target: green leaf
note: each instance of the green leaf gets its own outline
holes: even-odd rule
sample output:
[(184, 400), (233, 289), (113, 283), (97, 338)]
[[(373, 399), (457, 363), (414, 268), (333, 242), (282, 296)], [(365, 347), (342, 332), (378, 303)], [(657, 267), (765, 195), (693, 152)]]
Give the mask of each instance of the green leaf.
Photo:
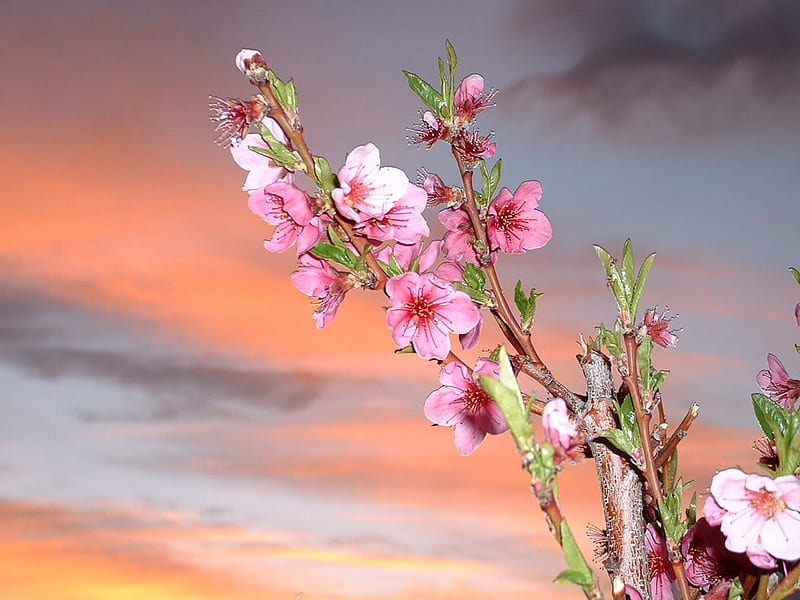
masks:
[(525, 294), (523, 290), (521, 281), (518, 281), (515, 287), (514, 292), (514, 298), (515, 304), (517, 308), (521, 315), (525, 315), (528, 309), (528, 298)]
[(257, 146), (249, 146), (249, 149), (254, 152), (268, 157), (274, 161), (278, 165), (293, 171), (297, 170), (297, 166), (299, 161), (299, 157), (284, 146), (280, 147), (277, 149), (270, 149)]
[(441, 93), (436, 90), (428, 83), (415, 74), (407, 71), (403, 71), (408, 81), (410, 87), (418, 96), (427, 107), (438, 116), (443, 116), (443, 110), (445, 103)]
[(659, 508), (664, 529), (667, 538), (679, 545), (687, 529), (687, 524), (683, 517), (682, 504), (683, 495), (692, 482), (684, 482), (680, 478), (675, 484), (671, 492), (665, 495), (659, 502)]
[(294, 82), (295, 81), (291, 78), (286, 82), (285, 91), (286, 107), (290, 108), (292, 111), (297, 112), (298, 108), (298, 98)]
[(495, 304), (491, 297), (484, 292), (477, 290), (469, 285), (459, 281), (452, 282), (455, 289), (468, 295), (471, 299), (480, 304), (492, 307)]
[[(404, 273), (403, 268), (398, 266), (396, 269), (392, 264), (388, 263), (378, 260), (378, 263), (386, 274), (390, 278), (400, 275)], [(393, 261), (396, 263), (396, 260)]]
[(639, 345), (637, 352), (637, 360), (639, 372), (646, 392), (648, 391), (651, 380), (650, 376), (651, 366), (652, 341), (649, 336), (645, 336)]
[(602, 432), (597, 436), (608, 440), (612, 445), (627, 455), (632, 456), (637, 448), (637, 446), (632, 438), (627, 431), (620, 429), (610, 429)]
[(445, 46), (447, 54), (447, 62), (448, 62), (451, 79), (454, 79), (455, 75), (457, 71), (458, 64), (458, 60), (456, 52), (454, 47), (448, 38), (445, 43)]
[(498, 380), (486, 375), (479, 375), (478, 379), (481, 386), (494, 400), (502, 412), (517, 446), (521, 452), (532, 451), (533, 445), (533, 432), (517, 381), (506, 350), (502, 345), (497, 352), (497, 362), (499, 363), (500, 379)]
[(739, 578), (737, 576), (733, 581), (728, 593), (727, 600), (743, 600), (744, 594), (743, 586)]
[(309, 251), (315, 256), (322, 259), (332, 260), (350, 269), (356, 269), (358, 258), (353, 252), (346, 248), (342, 248), (325, 242), (319, 242)]
[(656, 256), (656, 253), (650, 253), (643, 262), (640, 268), (635, 282), (630, 305), (631, 315), (631, 319), (635, 321), (638, 309), (646, 284), (649, 274)]
[(609, 352), (611, 354), (618, 360), (622, 360), (623, 354), (619, 318), (615, 322), (615, 331), (607, 330), (603, 324), (596, 328), (598, 336)]
[(629, 307), (629, 291), (624, 284), (622, 279), (616, 267), (616, 262), (612, 255), (599, 245), (594, 245), (594, 248), (603, 265), (607, 279), (607, 283), (611, 289), (621, 314), (629, 318), (630, 314)]
[(797, 268), (791, 267), (790, 266), (789, 270), (792, 275), (797, 283), (800, 284), (800, 272)]
[(325, 158), (318, 156), (314, 156), (315, 177), (316, 183), (324, 193), (329, 195), (333, 189), (337, 186), (337, 181), (331, 170), (329, 162)]
[(690, 526), (695, 524), (697, 520), (697, 492), (694, 492), (690, 500), (685, 512), (688, 525)]
[(773, 440), (776, 440), (776, 433), (785, 434), (788, 428), (788, 417), (785, 410), (773, 400), (763, 394), (755, 393), (751, 395), (753, 405), (754, 413), (762, 430), (766, 436)]
[(486, 276), (483, 269), (470, 262), (466, 262), (464, 270), (464, 279), (470, 286), (479, 291), (484, 291), (486, 282)]
[(561, 535), (561, 543), (566, 562), (569, 568), (558, 575), (554, 581), (557, 583), (575, 583), (587, 591), (593, 584), (595, 579), (595, 575), (578, 546), (565, 518), (561, 523), (560, 531)]
[(665, 378), (670, 374), (670, 370), (659, 370), (652, 373), (649, 379), (649, 390), (659, 390)]
[(622, 277), (626, 286), (632, 289), (635, 283), (634, 278), (634, 258), (631, 239), (627, 238), (623, 246), (622, 261)]
[(491, 172), (490, 177), (490, 181), (493, 195), (499, 185), (502, 178), (502, 159), (498, 159), (494, 165)]

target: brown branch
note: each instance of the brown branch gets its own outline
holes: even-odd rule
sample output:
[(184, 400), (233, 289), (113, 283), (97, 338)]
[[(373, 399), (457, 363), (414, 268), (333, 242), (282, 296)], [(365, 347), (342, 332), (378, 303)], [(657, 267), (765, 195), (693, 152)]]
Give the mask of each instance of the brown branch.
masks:
[(655, 468), (660, 468), (667, 462), (674, 451), (677, 447), (681, 440), (687, 437), (689, 430), (699, 414), (699, 404), (693, 403), (690, 407), (687, 413), (676, 429), (670, 436), (660, 451), (654, 459)]

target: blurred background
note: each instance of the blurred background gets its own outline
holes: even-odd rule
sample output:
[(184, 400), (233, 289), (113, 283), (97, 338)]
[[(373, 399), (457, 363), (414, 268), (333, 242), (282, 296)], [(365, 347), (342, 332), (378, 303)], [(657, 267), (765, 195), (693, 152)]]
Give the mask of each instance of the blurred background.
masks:
[[(670, 307), (681, 336), (677, 349), (657, 353), (657, 366), (673, 370), (663, 390), (673, 422), (695, 401), (702, 414), (682, 453), (685, 473), (703, 493), (715, 469), (737, 464), (754, 472), (756, 432), (748, 398), (769, 351), (782, 357), (791, 375), (800, 372), (793, 310), (800, 292), (786, 268), (800, 262), (797, 231), (800, 220), (800, 5), (773, 1), (672, 0), (454, 1), (99, 1), (28, 2), (5, 0), (0, 28), (3, 124), (0, 247), (0, 586), (4, 600), (183, 600), (293, 598), (302, 591), (306, 600), (506, 597), (577, 597), (578, 591), (549, 583), (563, 567), (507, 437), (489, 439), (469, 459), (457, 455), (449, 429), (431, 427), (422, 414), (423, 398), (438, 385), (436, 366), (412, 356), (396, 356), (376, 296), (350, 294), (330, 328), (315, 330), (310, 302), (288, 282), (295, 256), (265, 253), (266, 225), (247, 210), (242, 172), (213, 140), (207, 95), (248, 97), (253, 91), (232, 63), (239, 48), (258, 48), (281, 77), (295, 77), (308, 142), (338, 170), (351, 148), (372, 141), (381, 149), (383, 163), (414, 173), (423, 166), (454, 186), (456, 173), (444, 148), (410, 148), (406, 139), (420, 107), (400, 71), (407, 69), (433, 81), (446, 37), (456, 44), (463, 75), (479, 71), (499, 93), (480, 121), (482, 132), (494, 131), (507, 188), (535, 178), (545, 186), (541, 208), (553, 222), (555, 237), (544, 249), (503, 262), (501, 276), (542, 290), (536, 324), (537, 346), (555, 373), (578, 388), (577, 338), (615, 315), (592, 242), (617, 253), (628, 236), (640, 255), (658, 252), (644, 304)], [(590, 463), (566, 471), (561, 489), (574, 532), (602, 522)], [(488, 350), (499, 339), (489, 333), (479, 349)]]

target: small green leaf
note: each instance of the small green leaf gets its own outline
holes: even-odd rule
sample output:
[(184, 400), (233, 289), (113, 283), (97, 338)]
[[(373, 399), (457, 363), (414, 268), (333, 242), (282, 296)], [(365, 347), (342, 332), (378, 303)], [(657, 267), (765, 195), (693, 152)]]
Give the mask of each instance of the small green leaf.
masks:
[(419, 97), (425, 105), (432, 110), (436, 116), (443, 116), (443, 110), (445, 103), (441, 93), (437, 91), (428, 83), (415, 74), (407, 71), (403, 71), (408, 81), (410, 87)]
[[(378, 263), (389, 278), (395, 277), (404, 273), (403, 269), (398, 265), (396, 269), (395, 266), (390, 263), (384, 263), (383, 261), (377, 260)], [(393, 261), (396, 263), (396, 260)]]
[(469, 286), (479, 291), (484, 291), (486, 282), (486, 276), (483, 270), (476, 265), (470, 262), (466, 262), (464, 270), (464, 279)]
[(640, 301), (644, 291), (649, 274), (656, 256), (656, 253), (650, 253), (643, 262), (640, 268), (635, 282), (630, 305), (631, 315), (631, 319), (635, 321)]
[(685, 512), (688, 526), (690, 526), (695, 524), (697, 520), (697, 492), (694, 492), (690, 500)]
[(789, 270), (792, 275), (797, 283), (800, 284), (800, 272), (797, 268), (791, 267), (790, 266)]
[(277, 149), (270, 149), (257, 146), (249, 146), (250, 151), (266, 156), (274, 161), (278, 165), (293, 171), (297, 170), (297, 166), (299, 162), (299, 157), (284, 146), (280, 147)]
[(565, 518), (561, 523), (560, 531), (561, 535), (561, 543), (566, 562), (569, 568), (558, 575), (554, 581), (557, 583), (575, 583), (587, 591), (593, 584), (595, 579), (595, 575), (578, 546)]
[(314, 156), (315, 177), (316, 183), (324, 193), (329, 194), (337, 185), (337, 181), (331, 170), (329, 162), (325, 158), (318, 156)]
[(502, 159), (498, 159), (498, 160), (493, 167), (489, 179), (491, 184), (492, 190), (492, 196), (499, 185), (502, 178)]
[(480, 304), (492, 307), (494, 306), (494, 301), (484, 292), (477, 290), (469, 285), (459, 281), (455, 281), (451, 283), (455, 289), (468, 295), (471, 299)]
[(596, 328), (598, 336), (607, 349), (616, 359), (621, 360), (623, 355), (619, 319), (617, 319), (615, 323), (615, 331), (607, 330), (603, 324)]
[(730, 588), (727, 596), (727, 600), (743, 600), (744, 594), (743, 586), (739, 578), (737, 576), (732, 582), (731, 588)]
[(458, 64), (458, 60), (456, 52), (454, 47), (448, 38), (445, 43), (445, 46), (447, 54), (447, 60), (449, 67), (451, 78), (454, 78), (457, 71)]
[(635, 283), (634, 276), (634, 258), (631, 239), (627, 238), (623, 246), (622, 261), (622, 272), (621, 274), (626, 286), (633, 289)]
[(604, 431), (598, 436), (608, 440), (613, 446), (629, 456), (633, 455), (637, 447), (634, 441), (628, 433), (621, 429), (612, 429)]
[(626, 286), (616, 267), (616, 262), (612, 255), (599, 245), (594, 245), (594, 248), (603, 265), (606, 275), (608, 284), (611, 289), (617, 304), (620, 311), (620, 315), (630, 319), (630, 314), (629, 308), (630, 304), (630, 291)]
[(497, 361), (499, 365), (500, 377), (499, 381), (489, 376), (479, 375), (478, 380), (483, 389), (494, 399), (504, 416), (517, 446), (521, 452), (530, 451), (533, 447), (533, 432), (517, 381), (506, 350), (501, 346), (497, 353)]
[(294, 80), (290, 78), (286, 83), (285, 89), (286, 107), (290, 108), (292, 111), (297, 112), (298, 108), (298, 98), (294, 82)]
[(753, 405), (754, 413), (759, 424), (764, 434), (772, 440), (776, 440), (776, 433), (786, 434), (788, 426), (788, 418), (784, 409), (773, 400), (763, 394), (755, 393), (751, 395)]
[(515, 304), (517, 308), (521, 315), (525, 315), (528, 309), (528, 298), (525, 294), (523, 290), (521, 281), (518, 281), (515, 287), (514, 292), (514, 298)]
[(325, 242), (319, 242), (309, 251), (315, 256), (322, 259), (332, 260), (348, 268), (353, 269), (357, 269), (358, 258), (353, 252), (346, 248), (342, 248)]

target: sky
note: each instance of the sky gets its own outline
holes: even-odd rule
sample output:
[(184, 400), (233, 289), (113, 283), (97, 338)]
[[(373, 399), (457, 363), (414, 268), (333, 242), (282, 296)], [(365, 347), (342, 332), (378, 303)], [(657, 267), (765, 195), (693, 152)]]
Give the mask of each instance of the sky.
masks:
[[(316, 330), (309, 301), (289, 283), (294, 255), (265, 253), (266, 225), (247, 210), (243, 173), (215, 143), (208, 117), (208, 94), (246, 98), (253, 92), (232, 62), (240, 48), (258, 48), (281, 77), (295, 77), (307, 141), (336, 168), (353, 147), (372, 141), (381, 149), (382, 162), (414, 174), (423, 167), (454, 185), (456, 172), (442, 147), (424, 151), (406, 142), (420, 106), (401, 76), (405, 68), (433, 81), (445, 38), (456, 44), (464, 75), (479, 71), (499, 94), (481, 120), (482, 131), (493, 131), (508, 188), (535, 178), (545, 187), (541, 207), (554, 224), (554, 238), (544, 249), (501, 263), (501, 278), (543, 290), (533, 333), (544, 360), (566, 383), (580, 390), (577, 337), (614, 320), (614, 305), (591, 245), (598, 242), (617, 254), (628, 236), (640, 257), (658, 252), (644, 304), (670, 307), (681, 336), (677, 349), (657, 353), (656, 365), (672, 370), (663, 391), (673, 422), (696, 400), (702, 413), (682, 452), (683, 469), (702, 494), (715, 470), (737, 464), (753, 472), (755, 427), (748, 400), (768, 353), (776, 353), (796, 377), (800, 364), (792, 346), (800, 340), (793, 313), (800, 291), (786, 269), (800, 262), (797, 229), (800, 218), (800, 8), (794, 3), (672, 0), (433, 2), (406, 1), (28, 2), (9, 0), (0, 23), (2, 128), (0, 226), (0, 577), (3, 600), (243, 600), (275, 598), (322, 600), (507, 597), (576, 597), (576, 590), (550, 583), (562, 565), (507, 436), (490, 438), (469, 458), (458, 456), (448, 429), (431, 427), (421, 412), (425, 396), (438, 386), (436, 366), (412, 356), (396, 356), (377, 296), (349, 294), (331, 327)], [(586, 550), (585, 524), (601, 522), (590, 464), (580, 464), (561, 475), (565, 511)], [(481, 351), (500, 340), (488, 331)]]

